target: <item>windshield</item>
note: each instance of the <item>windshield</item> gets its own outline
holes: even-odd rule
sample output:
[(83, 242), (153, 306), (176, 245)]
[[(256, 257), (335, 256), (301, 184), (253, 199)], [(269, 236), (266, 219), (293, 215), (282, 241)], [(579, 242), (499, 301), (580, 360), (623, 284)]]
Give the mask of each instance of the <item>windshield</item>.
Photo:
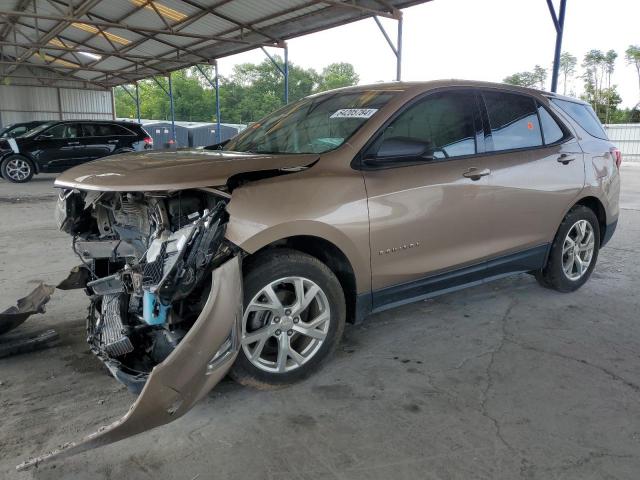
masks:
[(280, 153), (284, 154), (321, 153), (338, 148), (398, 92), (393, 91), (371, 90), (358, 90), (332, 93), (316, 97), (303, 99), (281, 109), (252, 125), (225, 145), (225, 150), (255, 153)]

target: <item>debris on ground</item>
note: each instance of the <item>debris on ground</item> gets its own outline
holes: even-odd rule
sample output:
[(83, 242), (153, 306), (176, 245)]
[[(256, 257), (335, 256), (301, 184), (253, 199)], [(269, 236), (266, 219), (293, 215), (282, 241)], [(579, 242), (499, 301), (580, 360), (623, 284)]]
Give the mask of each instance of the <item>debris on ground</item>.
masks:
[(0, 336), (16, 328), (29, 318), (33, 314), (45, 312), (45, 304), (50, 300), (51, 296), (55, 290), (54, 286), (47, 285), (41, 282), (31, 293), (17, 301), (17, 306), (12, 306), (0, 313)]
[(47, 329), (34, 332), (30, 332), (24, 333), (17, 331), (4, 335), (0, 336), (0, 358), (2, 358), (18, 354), (31, 352), (36, 350), (53, 347), (59, 343), (59, 335), (54, 329)]

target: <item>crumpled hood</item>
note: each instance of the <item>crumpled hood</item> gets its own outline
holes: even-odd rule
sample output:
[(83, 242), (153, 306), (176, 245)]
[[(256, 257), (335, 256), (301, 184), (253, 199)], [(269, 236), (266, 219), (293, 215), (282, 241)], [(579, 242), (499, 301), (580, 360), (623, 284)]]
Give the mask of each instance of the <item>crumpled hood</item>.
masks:
[(294, 169), (311, 165), (319, 158), (317, 154), (285, 155), (255, 154), (236, 152), (197, 150), (180, 150), (176, 151), (155, 151), (116, 155), (84, 164), (66, 171), (57, 178), (54, 186), (87, 190), (110, 191), (161, 191), (225, 185), (229, 178), (237, 174), (267, 170)]

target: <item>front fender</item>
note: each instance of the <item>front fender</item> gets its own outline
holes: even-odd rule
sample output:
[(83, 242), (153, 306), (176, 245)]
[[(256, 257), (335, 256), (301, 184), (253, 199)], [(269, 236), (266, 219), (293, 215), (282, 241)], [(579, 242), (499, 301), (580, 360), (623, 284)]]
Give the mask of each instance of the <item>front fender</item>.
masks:
[(239, 350), (240, 323), (242, 318), (242, 277), (239, 257), (234, 257), (213, 271), (211, 290), (203, 310), (190, 330), (171, 354), (153, 369), (141, 393), (124, 417), (77, 442), (68, 443), (59, 449), (29, 460), (17, 466), (18, 471), (55, 459), (60, 459), (101, 446), (113, 443), (176, 420), (187, 412), (223, 378), (233, 363)]

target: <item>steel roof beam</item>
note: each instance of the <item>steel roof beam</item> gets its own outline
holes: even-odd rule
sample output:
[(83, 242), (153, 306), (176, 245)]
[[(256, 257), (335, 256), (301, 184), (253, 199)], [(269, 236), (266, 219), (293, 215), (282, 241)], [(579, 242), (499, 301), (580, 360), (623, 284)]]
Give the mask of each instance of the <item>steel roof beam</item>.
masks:
[[(47, 33), (39, 40), (47, 42), (53, 38), (59, 33), (68, 27), (72, 22), (59, 21), (56, 26)], [(72, 8), (72, 13), (79, 16), (83, 15), (92, 8), (98, 4), (102, 0), (86, 0), (73, 10)], [(23, 63), (35, 53), (31, 48), (17, 59), (18, 63)], [(32, 18), (40, 18), (40, 15), (36, 13), (22, 12), (18, 12), (20, 17), (28, 16), (32, 16)], [(15, 70), (16, 66), (9, 70)], [(1, 12), (0, 16), (3, 16)]]
[[(0, 10), (0, 16), (8, 17), (19, 16), (27, 18), (35, 18), (72, 24), (77, 23), (89, 25), (96, 27), (113, 28), (128, 31), (135, 33), (143, 32), (164, 35), (190, 38), (209, 41), (213, 40), (216, 41), (243, 44), (247, 44), (251, 43), (241, 39), (237, 39), (188, 33), (171, 30), (169, 31), (160, 29), (141, 26), (135, 26), (122, 23), (123, 24), (107, 21), (99, 21), (69, 16), (59, 16), (39, 14), (28, 12), (20, 12)], [(98, 2), (102, 0), (93, 0)]]
[[(15, 27), (15, 25), (19, 18), (19, 14), (16, 17), (8, 19), (9, 20), (4, 26), (0, 34), (0, 40), (6, 39), (11, 32)], [(16, 7), (16, 11), (20, 13), (25, 10), (31, 1), (32, 0), (21, 0), (19, 4)]]
[[(26, 63), (15, 60), (11, 61), (7, 60), (0, 60), (0, 65), (7, 65), (16, 67), (19, 66), (23, 66), (31, 68), (40, 68), (50, 70), (54, 72), (58, 69), (77, 71), (85, 71), (101, 73), (105, 75), (120, 78), (128, 82), (133, 81), (125, 76), (122, 72), (106, 70), (99, 70), (86, 68), (82, 66), (60, 65)], [(90, 81), (93, 79), (86, 79), (75, 77), (68, 77), (67, 80), (82, 81)], [(10, 76), (11, 72), (5, 72), (2, 76)], [(60, 72), (56, 72), (56, 73), (60, 74)]]
[(221, 5), (219, 4), (212, 7), (205, 7), (192, 0), (181, 0), (182, 2), (194, 7), (202, 9), (206, 14), (210, 14), (222, 19), (237, 26), (254, 32), (267, 38), (271, 41), (275, 43), (280, 43), (281, 39), (272, 36), (254, 27), (250, 24), (241, 22), (234, 19), (215, 10)]
[(62, 47), (56, 45), (37, 43), (32, 43), (0, 41), (0, 47), (5, 46), (9, 47), (16, 46), (26, 49), (44, 50), (43, 49), (58, 51), (68, 53), (89, 53), (105, 57), (111, 56), (126, 60), (130, 59), (151, 61), (160, 59), (163, 57), (155, 56), (148, 56), (136, 54), (123, 54), (116, 52), (101, 50), (96, 49), (90, 46), (86, 46), (82, 43), (77, 43), (77, 46), (69, 46), (70, 41), (58, 36), (68, 46)]
[(346, 3), (341, 1), (335, 0), (320, 0), (316, 3), (326, 4), (337, 7), (358, 10), (367, 14), (372, 15), (380, 16), (393, 19), (398, 19), (397, 10), (391, 12), (379, 10), (351, 3)]

